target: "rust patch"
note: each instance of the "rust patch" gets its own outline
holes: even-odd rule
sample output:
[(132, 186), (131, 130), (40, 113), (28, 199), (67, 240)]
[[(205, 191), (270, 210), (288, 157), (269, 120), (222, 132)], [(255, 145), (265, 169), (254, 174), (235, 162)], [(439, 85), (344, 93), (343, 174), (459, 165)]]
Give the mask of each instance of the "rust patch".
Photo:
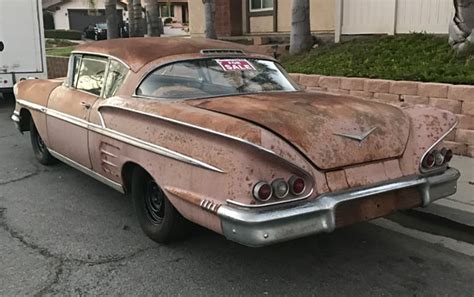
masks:
[[(294, 92), (272, 93), (216, 98), (212, 100), (191, 100), (188, 104), (205, 109), (214, 111), (248, 121), (261, 126), (280, 136), (296, 148), (320, 169), (331, 169), (383, 159), (399, 157), (404, 151), (409, 135), (409, 118), (398, 108), (392, 106), (349, 97), (318, 93)], [(333, 133), (353, 134), (358, 135), (375, 127), (377, 128), (365, 140), (359, 141), (338, 135)]]
[(371, 220), (380, 217), (385, 216), (398, 210), (409, 209), (420, 206), (421, 204), (421, 196), (417, 189), (413, 188), (409, 188), (373, 196), (363, 199), (359, 199), (343, 203), (336, 207), (336, 227), (341, 227), (351, 225), (355, 223)]

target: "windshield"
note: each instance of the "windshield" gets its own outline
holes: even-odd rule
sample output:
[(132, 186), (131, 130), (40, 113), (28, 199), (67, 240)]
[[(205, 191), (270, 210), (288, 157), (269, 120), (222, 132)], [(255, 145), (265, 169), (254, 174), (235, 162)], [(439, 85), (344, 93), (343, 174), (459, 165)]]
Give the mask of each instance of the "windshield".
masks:
[(99, 23), (95, 25), (98, 27), (96, 28), (103, 29), (107, 29), (107, 24), (105, 23)]
[(137, 90), (136, 94), (151, 97), (175, 99), (185, 99), (232, 95), (249, 93), (270, 92), (295, 91), (297, 90), (296, 84), (292, 83), (285, 71), (276, 63), (268, 60), (250, 59), (202, 59), (200, 60), (194, 60), (178, 62), (158, 68), (145, 78)]

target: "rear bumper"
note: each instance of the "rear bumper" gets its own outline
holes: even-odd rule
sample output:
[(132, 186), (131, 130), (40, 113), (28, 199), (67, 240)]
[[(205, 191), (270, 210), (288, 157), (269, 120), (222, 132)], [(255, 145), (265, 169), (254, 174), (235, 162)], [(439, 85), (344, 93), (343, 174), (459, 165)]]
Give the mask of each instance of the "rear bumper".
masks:
[[(256, 247), (263, 246), (323, 232), (331, 232), (337, 227), (336, 220), (336, 208), (347, 202), (362, 202), (372, 198), (383, 198), (383, 195), (405, 190), (411, 190), (416, 194), (417, 204), (409, 207), (426, 206), (438, 199), (454, 194), (457, 188), (457, 181), (460, 176), (459, 171), (453, 168), (449, 168), (445, 172), (430, 176), (405, 178), (365, 188), (352, 189), (347, 191), (324, 194), (313, 200), (299, 203), (291, 206), (283, 205), (269, 209), (251, 209), (228, 205), (221, 206), (217, 211), (221, 221), (223, 233), (228, 239), (244, 245)], [(386, 215), (395, 210), (404, 208), (396, 207), (385, 213), (378, 213), (377, 216)]]

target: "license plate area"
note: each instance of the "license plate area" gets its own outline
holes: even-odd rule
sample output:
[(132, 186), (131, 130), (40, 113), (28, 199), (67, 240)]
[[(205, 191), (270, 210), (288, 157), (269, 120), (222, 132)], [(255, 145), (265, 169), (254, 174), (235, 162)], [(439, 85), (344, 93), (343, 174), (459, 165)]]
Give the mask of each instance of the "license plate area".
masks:
[(336, 227), (342, 227), (356, 223), (370, 220), (387, 215), (399, 210), (408, 209), (420, 206), (422, 205), (421, 194), (417, 188), (407, 188), (380, 194), (341, 203), (336, 208), (335, 214), (336, 220)]

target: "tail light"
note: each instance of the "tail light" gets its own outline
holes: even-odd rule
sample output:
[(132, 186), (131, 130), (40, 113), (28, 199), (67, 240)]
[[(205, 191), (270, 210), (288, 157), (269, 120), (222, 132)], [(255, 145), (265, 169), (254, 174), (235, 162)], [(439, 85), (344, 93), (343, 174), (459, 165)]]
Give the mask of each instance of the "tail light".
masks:
[(444, 159), (444, 163), (446, 163), (450, 162), (453, 156), (453, 153), (451, 149), (449, 149), (443, 148), (441, 151), (442, 155), (443, 153)]
[(444, 162), (444, 156), (440, 151), (436, 150), (434, 150), (433, 153), (435, 161), (435, 165), (437, 166), (441, 166)]
[(280, 178), (279, 179), (275, 179), (272, 183), (272, 187), (273, 193), (276, 198), (281, 199), (285, 198), (288, 194), (290, 190), (289, 187), (289, 185), (284, 179)]
[(441, 148), (443, 149), (439, 150), (436, 149), (426, 154), (422, 161), (422, 168), (427, 169), (431, 169), (437, 167), (441, 167), (441, 166), (446, 164), (452, 159), (453, 155), (453, 154), (452, 150), (446, 148)]
[(435, 164), (435, 157), (433, 153), (434, 152), (429, 152), (425, 157), (422, 162), (423, 167), (427, 169), (432, 169)]
[(291, 193), (295, 195), (299, 195), (303, 193), (306, 188), (306, 187), (304, 179), (300, 178), (301, 177), (292, 176), (289, 180), (290, 189)]
[(273, 192), (272, 187), (268, 183), (264, 181), (261, 181), (256, 184), (255, 185), (253, 189), (253, 194), (254, 198), (260, 201), (264, 202), (269, 200), (272, 196)]

